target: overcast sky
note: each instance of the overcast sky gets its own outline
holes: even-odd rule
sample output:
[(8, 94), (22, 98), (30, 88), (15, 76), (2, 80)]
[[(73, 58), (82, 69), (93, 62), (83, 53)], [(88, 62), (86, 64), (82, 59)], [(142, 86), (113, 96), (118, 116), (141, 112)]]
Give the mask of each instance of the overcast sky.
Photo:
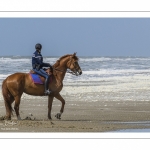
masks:
[(71, 54), (77, 52), (78, 56), (146, 56), (150, 57), (150, 18), (0, 18), (0, 56), (20, 55), (23, 56), (32, 56), (33, 52), (36, 51), (34, 47), (36, 43), (41, 43), (43, 47), (42, 52), (43, 56), (61, 56), (67, 54)]

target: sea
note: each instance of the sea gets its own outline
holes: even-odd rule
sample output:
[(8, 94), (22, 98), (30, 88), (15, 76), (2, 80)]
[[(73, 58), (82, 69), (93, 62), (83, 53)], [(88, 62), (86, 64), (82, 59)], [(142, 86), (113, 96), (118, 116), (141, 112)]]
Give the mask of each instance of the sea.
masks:
[[(135, 96), (138, 92), (145, 91), (142, 98), (141, 94), (139, 99), (137, 95), (136, 99), (145, 100), (149, 100), (150, 80), (150, 57), (79, 57), (79, 64), (81, 68), (83, 73), (79, 76), (75, 76), (68, 73), (67, 72), (63, 82), (64, 84), (64, 88), (62, 91), (63, 95), (70, 94), (75, 94), (80, 93), (79, 97), (80, 96), (85, 93), (98, 93), (105, 97), (102, 98), (110, 101), (112, 97), (109, 93), (111, 92), (116, 93), (121, 93), (126, 92), (126, 97), (123, 95), (118, 95), (112, 99), (118, 100), (116, 99), (123, 100), (133, 100), (130, 95)], [(21, 72), (28, 73), (32, 68), (31, 61), (31, 57), (16, 56), (4, 57), (0, 56), (0, 89), (4, 79), (8, 76), (12, 74), (17, 72)], [(60, 57), (44, 57), (44, 62), (49, 62), (52, 66)], [(0, 93), (0, 100), (3, 99)]]
[[(87, 82), (87, 81), (92, 82), (96, 82), (97, 85), (99, 80), (100, 81), (107, 79), (118, 77), (127, 77), (137, 75), (149, 75), (150, 73), (150, 57), (145, 58), (141, 57), (79, 57), (79, 64), (83, 72), (84, 73), (80, 76), (76, 77), (69, 74), (66, 74), (66, 76), (64, 80), (67, 84), (73, 84), (77, 82), (80, 82), (77, 84), (83, 84)], [(11, 74), (18, 72), (21, 72), (28, 73), (31, 68), (32, 68), (31, 64), (31, 57), (11, 56), (13, 57), (0, 57), (0, 85), (4, 79)], [(52, 65), (60, 58), (58, 57), (45, 57), (44, 61), (49, 63)]]

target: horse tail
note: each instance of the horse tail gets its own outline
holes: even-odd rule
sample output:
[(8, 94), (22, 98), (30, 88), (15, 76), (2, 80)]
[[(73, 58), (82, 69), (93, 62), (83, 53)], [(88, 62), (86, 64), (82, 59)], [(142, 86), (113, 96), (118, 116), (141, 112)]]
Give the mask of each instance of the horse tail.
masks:
[(12, 114), (13, 109), (11, 105), (13, 101), (14, 101), (13, 96), (10, 92), (7, 86), (7, 78), (3, 81), (2, 86), (2, 93), (4, 100), (7, 113)]

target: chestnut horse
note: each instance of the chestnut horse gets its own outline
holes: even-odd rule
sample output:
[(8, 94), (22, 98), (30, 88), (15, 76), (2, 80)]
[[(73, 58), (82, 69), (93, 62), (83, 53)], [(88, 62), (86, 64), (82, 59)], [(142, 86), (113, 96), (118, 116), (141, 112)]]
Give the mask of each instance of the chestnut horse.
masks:
[[(39, 96), (44, 96), (44, 85), (36, 84), (34, 84), (31, 78), (29, 73), (14, 73), (6, 78), (3, 82), (2, 87), (2, 92), (4, 99), (6, 110), (6, 115), (5, 119), (11, 119), (12, 110), (13, 110), (11, 105), (15, 100), (14, 109), (18, 120), (22, 119), (21, 118), (19, 112), (19, 107), (21, 99), (22, 94), (25, 93), (30, 95)], [(62, 90), (63, 86), (63, 80), (67, 71), (67, 69), (70, 69), (74, 75), (81, 75), (82, 73), (82, 71), (78, 63), (78, 58), (75, 53), (72, 55), (67, 55), (63, 56), (58, 60), (56, 62), (52, 67), (53, 67), (53, 71), (52, 80), (50, 84), (49, 85), (49, 89), (52, 91), (50, 95), (48, 95), (48, 119), (52, 119), (51, 116), (51, 112), (52, 104), (54, 97), (59, 100), (60, 100), (62, 104), (61, 106), (60, 113), (56, 113), (58, 114), (56, 116), (59, 120), (64, 110), (65, 101), (59, 92)]]

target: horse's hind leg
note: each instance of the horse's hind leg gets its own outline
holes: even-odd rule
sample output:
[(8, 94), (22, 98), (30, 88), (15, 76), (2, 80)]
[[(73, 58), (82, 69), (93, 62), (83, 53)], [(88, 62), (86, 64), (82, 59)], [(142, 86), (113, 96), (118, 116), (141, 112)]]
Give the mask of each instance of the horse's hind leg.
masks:
[(16, 96), (15, 99), (15, 103), (14, 107), (16, 114), (18, 120), (22, 120), (21, 119), (19, 112), (19, 108), (21, 96)]
[(60, 111), (60, 113), (57, 113), (55, 117), (58, 119), (61, 119), (61, 116), (64, 111), (65, 100), (64, 100), (62, 96), (58, 93), (58, 94), (55, 95), (55, 99), (56, 98), (61, 101), (62, 105)]
[(6, 114), (5, 119), (7, 120), (11, 120), (12, 110), (13, 110), (11, 106), (11, 104), (12, 104), (14, 100), (12, 96), (10, 99), (6, 101), (7, 100), (4, 101), (6, 110)]

